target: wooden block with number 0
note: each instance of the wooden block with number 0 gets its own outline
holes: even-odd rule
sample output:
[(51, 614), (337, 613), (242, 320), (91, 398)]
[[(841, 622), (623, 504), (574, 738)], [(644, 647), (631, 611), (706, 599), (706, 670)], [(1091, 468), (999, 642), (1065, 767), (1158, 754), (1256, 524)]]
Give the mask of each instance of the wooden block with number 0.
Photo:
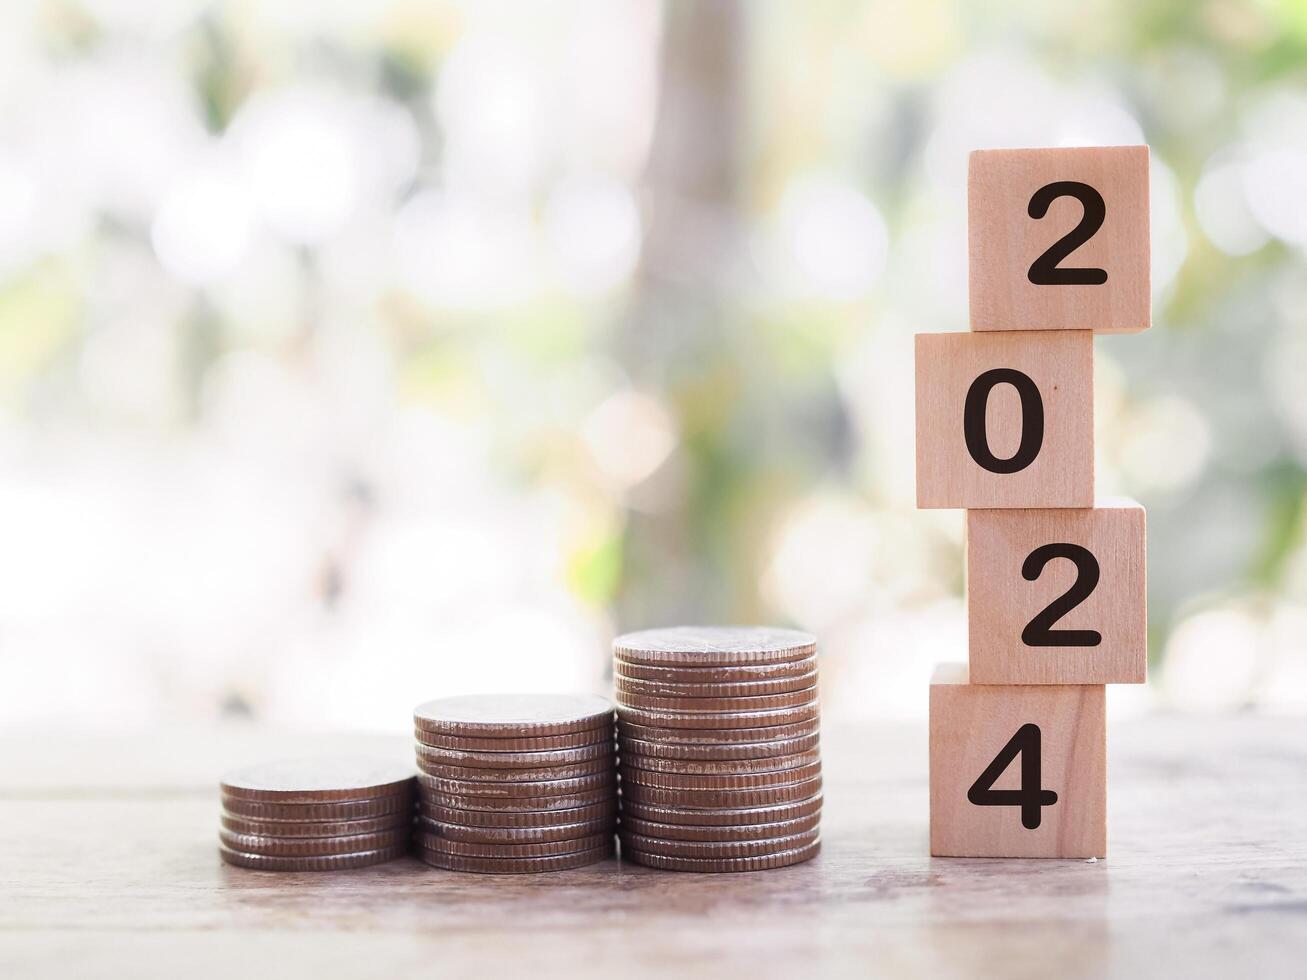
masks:
[(971, 327), (976, 331), (1009, 331), (1058, 329), (1130, 332), (1146, 329), (1151, 324), (1148, 149), (1145, 145), (1112, 147), (982, 150), (970, 154), (968, 187)]
[(1089, 331), (1049, 331), (1025, 333), (952, 333), (916, 335), (916, 432), (917, 506), (924, 508), (1031, 508), (1092, 507), (1094, 496), (1093, 389), (1093, 339)]
[(1016, 686), (970, 684), (963, 664), (940, 664), (932, 680), (930, 698), (930, 847), (933, 856), (1082, 858), (1106, 856), (1106, 766), (1105, 687), (1097, 685)]
[(1105, 500), (1093, 509), (972, 510), (967, 513), (967, 593), (970, 677), (978, 684), (1077, 684), (1144, 683), (1147, 670), (1147, 622), (1144, 509), (1132, 500)]

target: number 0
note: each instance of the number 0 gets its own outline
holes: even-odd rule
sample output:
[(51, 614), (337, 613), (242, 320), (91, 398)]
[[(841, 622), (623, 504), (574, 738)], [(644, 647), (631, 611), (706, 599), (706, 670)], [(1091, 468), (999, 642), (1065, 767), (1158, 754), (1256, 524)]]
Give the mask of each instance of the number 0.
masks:
[[(1044, 407), (1038, 388), (1029, 376), (1017, 370), (1008, 368), (996, 368), (984, 372), (973, 381), (965, 397), (963, 422), (965, 443), (970, 454), (977, 464), (988, 471), (998, 474), (1016, 473), (1030, 465), (1041, 450), (1044, 433)], [(1010, 384), (1018, 391), (1022, 412), (1021, 440), (1016, 451), (1011, 457), (1000, 459), (994, 455), (989, 446), (986, 428), (988, 399), (991, 391), (1000, 384)]]

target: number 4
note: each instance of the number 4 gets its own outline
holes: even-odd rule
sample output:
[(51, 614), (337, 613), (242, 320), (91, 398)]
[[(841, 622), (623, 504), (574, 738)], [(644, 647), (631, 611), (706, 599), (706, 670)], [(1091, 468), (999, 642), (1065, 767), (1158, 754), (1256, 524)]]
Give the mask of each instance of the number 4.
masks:
[[(1055, 805), (1058, 800), (1057, 792), (1041, 788), (1041, 733), (1039, 727), (1031, 722), (1021, 726), (968, 790), (967, 801), (978, 806), (1020, 806), (1022, 825), (1029, 830), (1038, 829), (1041, 823), (1042, 807)], [(1019, 754), (1021, 758), (1021, 775), (1020, 788), (1016, 790), (995, 790), (992, 786)]]

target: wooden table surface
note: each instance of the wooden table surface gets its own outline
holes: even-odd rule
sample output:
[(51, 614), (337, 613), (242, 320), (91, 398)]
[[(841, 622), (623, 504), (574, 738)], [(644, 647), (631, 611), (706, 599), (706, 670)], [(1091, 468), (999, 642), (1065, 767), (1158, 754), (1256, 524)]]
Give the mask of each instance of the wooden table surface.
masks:
[(1153, 719), (1110, 725), (1110, 857), (1102, 862), (933, 859), (927, 855), (926, 735), (923, 728), (832, 729), (823, 736), (827, 780), (823, 854), (810, 864), (766, 873), (710, 876), (658, 872), (610, 861), (582, 870), (533, 876), (495, 877), (439, 872), (409, 858), (364, 871), (297, 875), (228, 869), (216, 854), (217, 774), (227, 766), (263, 758), (346, 749), (409, 752), (404, 739), (287, 736), (245, 728), (121, 737), (0, 736), (0, 977), (356, 977), (517, 975), (630, 976), (1016, 976), (1304, 976), (1307, 960), (1307, 721), (1238, 717)]

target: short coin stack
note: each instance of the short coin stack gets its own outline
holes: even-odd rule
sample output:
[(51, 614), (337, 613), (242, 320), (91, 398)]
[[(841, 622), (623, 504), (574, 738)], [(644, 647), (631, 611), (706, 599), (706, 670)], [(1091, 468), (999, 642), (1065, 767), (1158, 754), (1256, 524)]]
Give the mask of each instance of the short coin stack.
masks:
[(815, 637), (807, 633), (769, 628), (680, 627), (627, 634), (614, 641), (621, 785), (620, 836), (623, 859), (660, 869), (711, 872), (755, 871), (795, 864), (813, 858), (820, 849), (821, 778)]
[(363, 758), (298, 759), (252, 766), (229, 773), (221, 782), (222, 806), (219, 854), (226, 863), (248, 868), (283, 871), (313, 871), (358, 868), (391, 860), (409, 852), (414, 801), (414, 775), (410, 765)]
[(488, 873), (523, 873), (562, 870), (591, 864), (613, 854), (616, 811), (616, 767), (613, 704), (605, 698), (581, 695), (481, 695), (439, 699), (419, 705), (414, 712), (420, 802), (416, 836), (423, 861), (446, 870)]

